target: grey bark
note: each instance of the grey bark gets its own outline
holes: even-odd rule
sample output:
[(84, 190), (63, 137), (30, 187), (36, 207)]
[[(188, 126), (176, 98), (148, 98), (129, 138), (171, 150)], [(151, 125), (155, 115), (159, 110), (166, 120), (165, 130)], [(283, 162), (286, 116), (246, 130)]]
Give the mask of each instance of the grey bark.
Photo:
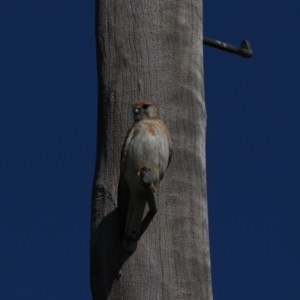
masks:
[[(91, 254), (91, 284), (93, 299), (120, 299), (124, 300), (155, 299), (169, 300), (182, 299), (212, 299), (206, 190), (205, 144), (206, 118), (203, 83), (202, 26), (202, 0), (121, 0), (96, 0), (96, 36), (99, 88), (97, 151), (92, 201)], [(118, 234), (117, 201), (121, 150), (126, 132), (133, 123), (131, 103), (139, 99), (150, 99), (158, 104), (162, 118), (172, 134), (173, 150), (173, 157), (169, 168), (155, 195), (158, 208), (158, 212), (139, 241), (136, 252), (129, 254), (124, 251)]]

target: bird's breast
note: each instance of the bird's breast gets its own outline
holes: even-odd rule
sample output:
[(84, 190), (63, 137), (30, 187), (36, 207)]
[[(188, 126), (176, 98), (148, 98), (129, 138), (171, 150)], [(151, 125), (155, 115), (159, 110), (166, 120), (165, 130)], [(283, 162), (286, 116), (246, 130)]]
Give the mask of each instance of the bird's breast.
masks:
[(136, 172), (145, 166), (151, 169), (152, 173), (155, 177), (159, 178), (160, 174), (164, 172), (168, 166), (169, 156), (169, 144), (168, 137), (165, 132), (165, 128), (164, 124), (159, 121), (156, 122), (147, 120), (141, 121), (134, 136), (132, 140), (128, 152), (127, 168), (128, 167), (135, 169), (131, 171)]

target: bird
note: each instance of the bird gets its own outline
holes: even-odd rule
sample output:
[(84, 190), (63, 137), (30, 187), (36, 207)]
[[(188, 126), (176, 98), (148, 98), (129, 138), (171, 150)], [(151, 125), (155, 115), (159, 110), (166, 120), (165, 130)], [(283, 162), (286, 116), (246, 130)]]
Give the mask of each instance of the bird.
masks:
[[(118, 202), (120, 233), (124, 249), (129, 252), (134, 252), (137, 247), (137, 243), (143, 231), (142, 224), (148, 218), (149, 224), (157, 211), (154, 194), (163, 178), (171, 160), (172, 152), (172, 147), (171, 136), (166, 126), (160, 117), (158, 108), (156, 104), (149, 100), (138, 100), (132, 104), (132, 108), (134, 116), (134, 123), (127, 133), (123, 145), (121, 156)], [(143, 219), (146, 203), (148, 203), (149, 209), (148, 215)]]

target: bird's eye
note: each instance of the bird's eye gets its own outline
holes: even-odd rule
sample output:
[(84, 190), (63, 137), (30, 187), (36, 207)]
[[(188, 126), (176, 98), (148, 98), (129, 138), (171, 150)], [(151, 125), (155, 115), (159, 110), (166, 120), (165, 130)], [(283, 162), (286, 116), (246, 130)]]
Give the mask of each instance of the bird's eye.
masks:
[(144, 109), (145, 109), (150, 105), (145, 104), (141, 107)]

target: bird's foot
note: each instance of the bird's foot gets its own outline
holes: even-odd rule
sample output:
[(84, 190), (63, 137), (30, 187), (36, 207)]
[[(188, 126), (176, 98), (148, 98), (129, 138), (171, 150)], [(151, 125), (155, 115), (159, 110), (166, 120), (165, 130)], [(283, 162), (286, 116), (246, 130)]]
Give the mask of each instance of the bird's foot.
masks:
[(151, 172), (151, 169), (145, 166), (143, 166), (137, 173), (138, 176), (143, 177), (141, 176), (145, 175), (146, 172)]
[(148, 188), (153, 192), (157, 191), (156, 190), (156, 188), (154, 184), (153, 185), (151, 169), (147, 167), (143, 166), (137, 173), (137, 175), (141, 177), (143, 185), (147, 188)]
[(157, 189), (156, 188), (154, 184), (152, 182), (151, 185), (150, 184), (149, 188), (153, 193), (156, 192)]

